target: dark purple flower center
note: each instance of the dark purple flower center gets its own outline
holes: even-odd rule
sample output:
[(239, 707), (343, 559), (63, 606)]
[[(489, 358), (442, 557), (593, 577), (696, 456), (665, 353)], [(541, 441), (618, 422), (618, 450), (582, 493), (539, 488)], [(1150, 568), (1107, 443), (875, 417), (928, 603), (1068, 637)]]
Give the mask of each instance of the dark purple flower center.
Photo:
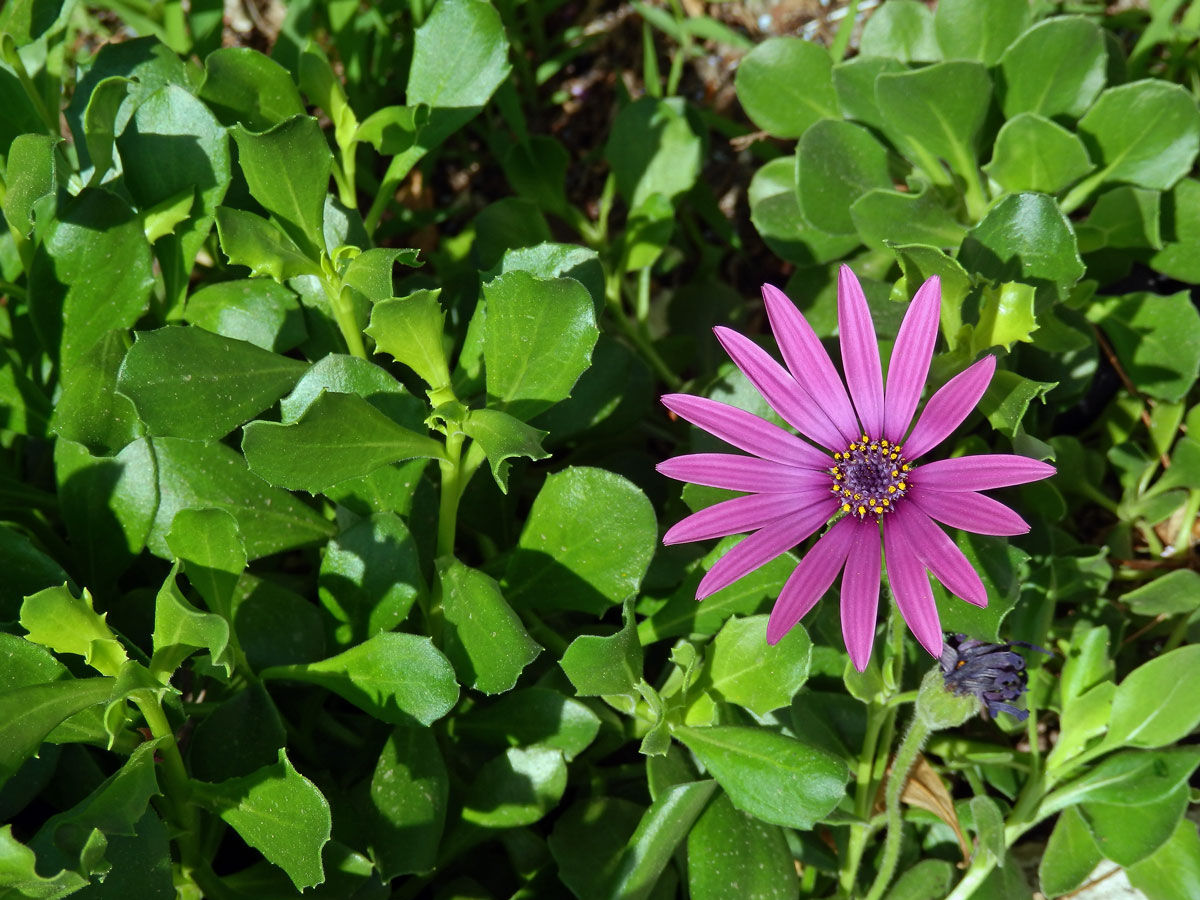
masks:
[(860, 441), (851, 443), (845, 451), (834, 454), (835, 465), (829, 470), (833, 480), (832, 490), (842, 502), (842, 510), (862, 520), (869, 515), (876, 517), (893, 510), (910, 487), (910, 474), (913, 468), (902, 455), (902, 447), (884, 439), (872, 440), (865, 433)]

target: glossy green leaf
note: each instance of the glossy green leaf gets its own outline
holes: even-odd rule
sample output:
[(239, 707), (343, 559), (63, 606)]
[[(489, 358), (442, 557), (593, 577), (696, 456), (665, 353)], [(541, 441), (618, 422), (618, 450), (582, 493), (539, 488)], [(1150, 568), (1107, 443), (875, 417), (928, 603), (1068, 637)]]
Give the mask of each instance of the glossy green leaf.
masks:
[(909, 69), (902, 61), (888, 56), (870, 56), (861, 54), (834, 66), (833, 71), (833, 80), (839, 104), (846, 117), (881, 131), (885, 130), (886, 123), (877, 103), (875, 88), (875, 81), (880, 74), (904, 72)]
[(775, 646), (766, 645), (767, 615), (746, 618), (730, 617), (712, 643), (709, 672), (713, 686), (725, 700), (740, 705), (759, 716), (788, 705), (807, 679), (812, 643), (803, 627), (796, 626)]
[(642, 207), (652, 194), (659, 194), (669, 201), (691, 189), (700, 173), (702, 144), (686, 115), (686, 107), (682, 98), (657, 99), (648, 96), (640, 98), (619, 111), (613, 123), (605, 149), (605, 156), (616, 179), (617, 189), (632, 211)]
[(15, 138), (8, 150), (5, 172), (6, 190), (0, 206), (7, 222), (23, 236), (29, 236), (34, 226), (35, 204), (44, 197), (52, 194), (57, 190), (55, 151), (56, 140), (47, 135), (37, 134), (22, 134)]
[(375, 340), (378, 350), (387, 353), (416, 372), (433, 390), (445, 388), (451, 383), (443, 339), (445, 313), (438, 300), (440, 290), (421, 290), (400, 299), (387, 299), (373, 305), (367, 334)]
[(208, 285), (189, 295), (183, 318), (189, 323), (225, 337), (249, 343), (268, 351), (283, 353), (302, 343), (308, 336), (297, 295), (282, 285), (261, 279), (236, 279)]
[(1063, 710), (1060, 716), (1060, 736), (1047, 760), (1047, 768), (1052, 769), (1065, 763), (1084, 750), (1091, 739), (1104, 734), (1111, 716), (1112, 702), (1117, 686), (1110, 681), (1103, 681), (1072, 700)]
[(111, 331), (102, 336), (63, 376), (63, 391), (55, 405), (49, 429), (63, 439), (81, 444), (98, 453), (116, 452), (142, 434), (143, 429), (133, 405), (127, 397), (117, 392), (117, 375), (128, 346), (128, 336), (122, 331)]
[(456, 720), (456, 731), (481, 743), (493, 746), (544, 746), (561, 751), (568, 762), (590, 745), (596, 738), (600, 725), (598, 716), (583, 703), (546, 688), (534, 687), (517, 690), (505, 695), (487, 707), (474, 709), (467, 715)]
[(903, 193), (888, 189), (877, 188), (867, 191), (850, 205), (851, 221), (866, 244), (919, 244), (950, 248), (957, 248), (967, 228), (958, 221), (932, 188), (927, 188), (919, 194)]
[(113, 678), (74, 679), (26, 685), (0, 693), (0, 713), (5, 723), (5, 740), (0, 743), (0, 782), (7, 781), (37, 749), (55, 727), (76, 713), (108, 700), (113, 686)]
[(371, 852), (383, 878), (427, 872), (434, 868), (447, 812), (449, 780), (438, 743), (430, 729), (417, 727), (398, 727), (392, 732), (384, 746), (372, 774), (369, 787)]
[(505, 597), (518, 609), (525, 605), (537, 608), (572, 609), (600, 614), (636, 592), (655, 549), (658, 530), (652, 505), (638, 487), (617, 474), (598, 469), (575, 467), (550, 475), (534, 501), (517, 546), (509, 561), (505, 579)]
[(1147, 262), (1156, 270), (1173, 278), (1193, 283), (1200, 280), (1200, 181), (1189, 177), (1179, 181), (1171, 191), (1164, 194), (1162, 200), (1162, 235), (1164, 242), (1163, 249), (1152, 255)]
[(1100, 196), (1087, 219), (1076, 228), (1080, 250), (1084, 253), (1093, 252), (1102, 248), (1159, 249), (1162, 245), (1160, 234), (1160, 192), (1126, 185), (1108, 191)]
[(64, 869), (49, 877), (37, 871), (37, 855), (13, 836), (11, 823), (0, 826), (0, 886), (9, 888), (18, 883), (26, 897), (45, 898), (65, 897), (88, 884), (88, 880), (76, 872)]
[(1148, 858), (1129, 867), (1128, 874), (1130, 884), (1152, 900), (1188, 900), (1200, 893), (1200, 840), (1195, 823), (1186, 818), (1181, 820), (1171, 838)]
[(1102, 29), (1092, 21), (1081, 16), (1058, 16), (1043, 20), (1020, 36), (1005, 52), (1000, 65), (1004, 80), (1001, 102), (1005, 116), (1010, 119), (1020, 113), (1029, 112), (1048, 118), (1060, 116), (1078, 117), (1092, 104), (1105, 82), (1106, 54)]
[(341, 354), (328, 354), (310, 367), (297, 383), (293, 391), (280, 401), (281, 421), (285, 424), (295, 424), (324, 392), (358, 395), (395, 422), (413, 429), (422, 428), (427, 411), (426, 405), (414, 397), (391, 375), (381, 367), (362, 359)]
[(951, 350), (956, 346), (962, 323), (962, 304), (973, 287), (971, 278), (957, 261), (938, 248), (926, 245), (903, 244), (891, 246), (905, 278), (895, 286), (893, 296), (898, 289), (904, 299), (910, 299), (929, 277), (936, 275), (940, 278), (942, 295), (941, 331)]
[(325, 392), (316, 399), (298, 422), (288, 425), (259, 421), (244, 427), (242, 447), (251, 470), (273, 485), (316, 493), (352, 477), (363, 475), (391, 462), (418, 457), (439, 458), (445, 455), (441, 445), (433, 439), (398, 425), (364, 399), (356, 395)]
[(542, 649), (529, 635), (519, 617), (506, 603), (497, 583), (484, 573), (466, 566), (452, 558), (445, 558), (437, 563), (446, 628), (444, 647), (461, 683), (487, 694), (501, 693), (512, 689), (524, 668), (535, 659)]
[(255, 670), (282, 665), (304, 664), (318, 661), (325, 656), (324, 634), (326, 624), (319, 608), (309, 600), (276, 581), (257, 577), (244, 572), (235, 591), (233, 601), (233, 625), (248, 665)]
[(31, 317), (47, 351), (58, 356), (63, 370), (68, 370), (111, 330), (130, 328), (145, 309), (153, 282), (150, 250), (138, 218), (122, 199), (104, 190), (87, 188), (67, 204), (47, 230), (36, 251), (29, 277), (29, 302)]
[(100, 184), (112, 166), (116, 132), (115, 128), (120, 109), (133, 82), (122, 76), (112, 76), (103, 79), (97, 83), (88, 99), (83, 118), (83, 127), (86, 147), (93, 166), (93, 171), (88, 183), (94, 185)]
[(1035, 309), (1035, 289), (1028, 284), (1014, 283), (1005, 283), (997, 286), (986, 286), (983, 290), (979, 306), (979, 320), (972, 333), (971, 348), (977, 353), (994, 346), (1000, 346), (1009, 351), (1016, 342), (1031, 342), (1031, 333), (1038, 328)]
[(107, 614), (98, 614), (94, 611), (92, 596), (85, 587), (80, 598), (76, 596), (64, 585), (46, 589), (26, 598), (22, 605), (19, 623), (27, 632), (26, 639), (49, 648), (59, 654), (67, 653), (83, 656), (88, 664), (105, 675), (115, 676), (127, 658), (125, 650), (105, 622)]
[(1186, 291), (1166, 296), (1144, 292), (1116, 297), (1101, 298), (1087, 310), (1089, 318), (1103, 329), (1127, 374), (1134, 380), (1140, 391), (1152, 397), (1172, 402), (1180, 400), (1195, 381), (1200, 370), (1200, 316)]
[(1045, 799), (1043, 809), (1048, 812), (1083, 803), (1101, 803), (1122, 806), (1139, 806), (1155, 803), (1176, 792), (1200, 765), (1200, 750), (1192, 747), (1176, 747), (1158, 751), (1126, 751), (1110, 755), (1075, 779), (1059, 788)]
[(560, 800), (567, 783), (567, 770), (561, 752), (544, 747), (512, 748), (482, 766), (466, 793), (462, 814), (464, 821), (487, 828), (507, 828), (531, 824), (546, 815)]
[(1119, 684), (1113, 701), (1112, 716), (1106, 743), (1111, 746), (1130, 746), (1148, 748), (1162, 747), (1175, 742), (1191, 732), (1200, 722), (1200, 706), (1195, 703), (1192, 687), (1200, 676), (1200, 645), (1188, 645), (1154, 658), (1135, 669)]
[(334, 138), (339, 147), (352, 148), (358, 122), (348, 102), (342, 85), (327, 58), (317, 43), (310, 38), (300, 56), (298, 70), (300, 84), (309, 100), (323, 109), (334, 125)]
[(307, 366), (302, 362), (266, 351), (246, 342), (227, 338), (197, 327), (168, 327), (150, 332), (137, 332), (134, 344), (127, 352), (118, 375), (117, 388), (132, 400), (140, 417), (152, 435), (204, 440), (220, 438), (277, 401), (291, 388)]
[(227, 676), (232, 675), (233, 661), (229, 646), (230, 628), (226, 619), (217, 614), (201, 612), (189, 603), (180, 590), (175, 580), (180, 566), (176, 562), (157, 594), (155, 604), (153, 642), (153, 655), (150, 662), (150, 669), (163, 683), (167, 683), (175, 671), (189, 655), (199, 650), (207, 650), (215, 665), (224, 665)]
[(1039, 879), (1043, 892), (1052, 897), (1067, 893), (1074, 890), (1084, 883), (1102, 858), (1086, 822), (1077, 809), (1070, 807), (1062, 812), (1050, 837), (1038, 869)]
[(954, 867), (949, 863), (940, 859), (926, 858), (919, 861), (897, 878), (888, 891), (888, 900), (940, 900), (947, 895), (954, 877)]
[(191, 781), (192, 794), (198, 803), (218, 815), (250, 846), (260, 851), (267, 860), (283, 869), (299, 890), (319, 884), (325, 879), (320, 852), (329, 839), (331, 830), (331, 816), (329, 803), (313, 783), (295, 770), (284, 750), (280, 750), (277, 763), (244, 777), (231, 779), (215, 784)]
[(287, 235), (269, 221), (252, 213), (226, 207), (220, 207), (214, 212), (221, 248), (230, 263), (248, 267), (254, 276), (268, 276), (279, 282), (301, 275), (322, 275), (319, 266), (305, 255)]
[(458, 699), (459, 691), (450, 662), (433, 645), (429, 638), (406, 633), (384, 632), (371, 637), (362, 643), (333, 657), (312, 664), (269, 667), (259, 674), (265, 679), (282, 679), (319, 685), (337, 694), (380, 720), (398, 725), (429, 724), (445, 715)]
[(536, 460), (548, 458), (550, 454), (543, 449), (541, 443), (548, 433), (530, 426), (500, 410), (482, 409), (470, 411), (462, 426), (463, 432), (477, 443), (487, 457), (495, 480), (502, 492), (507, 493), (509, 459), (520, 457)]
[(249, 775), (259, 769), (273, 765), (286, 741), (285, 728), (279, 712), (261, 683), (256, 683), (232, 695), (218, 705), (197, 724), (189, 739), (187, 760), (193, 776), (204, 781), (219, 781)]
[[(384, 248), (373, 248), (360, 253), (351, 260), (342, 274), (343, 284), (351, 286), (375, 303), (394, 297), (393, 278), (393, 270), (397, 263), (412, 267), (419, 266), (418, 251), (414, 249)], [(431, 292), (418, 292), (412, 296), (421, 297), (432, 293), (436, 299), (437, 291)]]
[(1023, 0), (996, 0), (983, 4), (967, 0), (944, 0), (939, 3), (934, 16), (934, 26), (938, 44), (945, 59), (972, 59), (991, 66), (998, 62), (1006, 49), (1028, 26), (1031, 14), (1030, 5)]
[(322, 605), (334, 620), (331, 633), (336, 645), (345, 646), (360, 642), (377, 633), (393, 630), (406, 618), (414, 603), (425, 591), (416, 544), (404, 520), (389, 512), (380, 512), (353, 524), (330, 541), (322, 559), (319, 577), (319, 594)]
[(855, 223), (850, 212), (851, 204), (871, 190), (892, 187), (892, 180), (888, 173), (886, 150), (867, 130), (851, 123), (838, 120), (821, 120), (806, 131), (797, 146), (800, 204), (806, 219), (819, 229), (836, 234), (847, 234), (855, 231)]
[(1097, 845), (1104, 857), (1122, 866), (1128, 867), (1148, 857), (1171, 838), (1188, 805), (1188, 786), (1182, 783), (1171, 793), (1157, 802), (1134, 806), (1093, 803), (1084, 803), (1079, 807), (1090, 827)]
[(738, 810), (724, 794), (713, 798), (689, 833), (687, 840), (689, 890), (694, 900), (724, 900), (732, 895), (752, 896), (766, 900), (790, 900), (797, 895), (799, 888), (795, 866), (782, 831)]
[(1200, 607), (1200, 575), (1190, 569), (1179, 569), (1165, 574), (1121, 596), (1119, 601), (1138, 614), (1151, 616), (1188, 614)]
[(1060, 297), (1066, 296), (1066, 288), (1082, 277), (1084, 271), (1070, 223), (1052, 198), (1038, 192), (1009, 195), (992, 207), (984, 219), (969, 232), (963, 242), (958, 259), (965, 269), (998, 283), (1018, 281), (1036, 286), (1045, 285)]
[(866, 55), (896, 58), (904, 62), (931, 62), (943, 58), (935, 36), (934, 17), (927, 6), (914, 0), (893, 0), (876, 9), (867, 22), (861, 38), (861, 52)]
[(786, 157), (773, 160), (760, 168), (753, 177), (748, 192), (752, 222), (769, 247), (782, 258), (800, 264), (829, 261), (844, 255), (861, 243), (857, 233), (837, 235), (818, 229), (806, 219), (800, 207), (797, 187), (798, 179), (795, 159)]
[(198, 93), (225, 126), (240, 124), (255, 132), (265, 131), (285, 120), (305, 113), (304, 105), (289, 73), (277, 62), (257, 50), (246, 47), (225, 47), (213, 51), (204, 58), (205, 77)]
[(622, 611), (623, 625), (618, 631), (608, 636), (582, 635), (574, 639), (563, 655), (560, 665), (575, 689), (577, 696), (633, 695), (642, 676), (642, 648), (638, 639), (634, 616), (630, 604), (626, 603)]
[(1053, 194), (1063, 190), (1091, 171), (1093, 166), (1083, 142), (1075, 133), (1036, 113), (1022, 112), (1009, 119), (997, 134), (991, 161), (983, 168), (1008, 194), (1029, 191)]
[(603, 311), (605, 300), (604, 270), (597, 251), (576, 245), (546, 242), (530, 247), (521, 247), (506, 251), (495, 271), (496, 276), (513, 271), (523, 271), (541, 278), (571, 278), (583, 284), (588, 290), (594, 302), (598, 319)]
[(811, 124), (823, 118), (841, 118), (832, 78), (832, 61), (827, 50), (818, 44), (791, 37), (771, 37), (759, 44), (741, 60), (736, 72), (735, 83), (738, 99), (749, 118), (759, 128), (781, 138), (799, 138)]
[(844, 763), (817, 748), (773, 732), (740, 726), (719, 726), (706, 728), (676, 727), (674, 735), (696, 755), (729, 796), (735, 807), (768, 823), (809, 830), (814, 823), (830, 813), (842, 799), (849, 773)]
[(1011, 438), (1015, 436), (1032, 402), (1039, 399), (1044, 405), (1047, 393), (1058, 385), (1054, 383), (1032, 381), (1008, 370), (997, 371), (977, 407), (993, 427)]
[(615, 881), (624, 848), (640, 822), (645, 808), (627, 800), (611, 796), (595, 796), (576, 803), (557, 819), (548, 842), (550, 851), (557, 865), (559, 878), (581, 900), (608, 900), (607, 886)]
[(946, 631), (967, 633), (983, 640), (998, 641), (1003, 620), (1016, 604), (1021, 591), (1021, 569), (1028, 559), (1028, 554), (1003, 539), (970, 533), (965, 531), (958, 531), (950, 536), (980, 576), (988, 594), (988, 607), (981, 609), (953, 596), (933, 579), (934, 593), (943, 627)]
[(315, 253), (324, 249), (323, 223), (324, 209), (332, 157), (317, 121), (309, 116), (297, 115), (259, 134), (238, 125), (231, 129), (239, 149), (239, 163), (252, 195), (271, 213), (287, 234), (307, 256), (315, 259)]

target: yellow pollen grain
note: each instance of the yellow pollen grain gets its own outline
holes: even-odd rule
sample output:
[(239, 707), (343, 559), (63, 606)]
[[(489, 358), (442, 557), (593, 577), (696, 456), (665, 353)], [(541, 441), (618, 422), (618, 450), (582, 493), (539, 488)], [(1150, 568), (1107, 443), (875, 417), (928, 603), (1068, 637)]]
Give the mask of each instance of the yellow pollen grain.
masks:
[(869, 441), (869, 436), (865, 433), (863, 433), (861, 439), (864, 443), (865, 442)]
[(842, 456), (843, 455), (839, 452), (835, 452), (834, 457), (835, 460), (841, 460)]
[(847, 503), (842, 505), (842, 510), (845, 512), (850, 512), (851, 510), (851, 505)]
[(902, 471), (906, 471), (905, 472), (909, 471), (910, 467), (908, 464), (903, 464), (901, 467)]
[(896, 491), (896, 486), (892, 485), (889, 485), (887, 491), (888, 489), (888, 493), (895, 493)]
[(902, 481), (898, 483), (898, 489), (902, 491), (907, 489), (907, 487), (906, 482)]
[(853, 494), (855, 500), (861, 500), (862, 498), (861, 494), (857, 493)]
[(866, 514), (866, 509), (865, 507), (860, 505), (857, 510), (859, 515), (862, 516)]
[(891, 505), (889, 500), (885, 498), (881, 501), (882, 505), (886, 507)]
[(893, 453), (889, 454), (889, 459), (894, 460), (898, 458), (899, 454), (896, 452), (891, 452)]
[(880, 507), (874, 507), (872, 510), (874, 513), (879, 514), (883, 512), (884, 510)]

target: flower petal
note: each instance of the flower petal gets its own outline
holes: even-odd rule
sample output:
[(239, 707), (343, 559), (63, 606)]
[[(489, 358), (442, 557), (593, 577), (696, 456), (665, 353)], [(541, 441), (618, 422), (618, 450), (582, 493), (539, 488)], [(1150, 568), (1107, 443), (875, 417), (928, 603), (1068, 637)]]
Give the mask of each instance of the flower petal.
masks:
[(798, 512), (830, 496), (828, 488), (823, 487), (792, 493), (762, 493), (739, 497), (717, 503), (688, 516), (670, 528), (663, 537), (663, 543), (668, 545), (702, 540), (757, 530), (786, 515)]
[(827, 469), (831, 464), (828, 456), (785, 430), (751, 413), (717, 401), (685, 394), (668, 394), (661, 398), (664, 405), (683, 418), (736, 447), (763, 458), (794, 466), (821, 469)]
[(911, 460), (917, 458), (943, 441), (966, 417), (974, 408), (989, 384), (995, 369), (995, 357), (985, 356), (949, 381), (932, 396), (920, 416), (911, 434), (903, 443), (906, 457)]
[(1056, 473), (1055, 466), (1030, 458), (1012, 454), (983, 454), (936, 461), (924, 464), (914, 471), (912, 481), (927, 488), (949, 492), (978, 491), (998, 488), (1040, 480)]
[(767, 632), (767, 643), (774, 645), (810, 610), (830, 586), (843, 566), (855, 535), (856, 520), (851, 517), (844, 517), (820, 538), (799, 563), (782, 590), (770, 614)]
[(922, 646), (934, 657), (940, 657), (943, 640), (939, 617), (924, 565), (919, 561), (910, 544), (906, 530), (894, 514), (885, 520), (883, 539), (889, 583), (902, 616)]
[(696, 599), (700, 600), (731, 584), (753, 570), (772, 560), (802, 541), (824, 524), (837, 509), (836, 502), (830, 497), (827, 501), (818, 501), (803, 510), (774, 521), (741, 542), (718, 560), (702, 579), (697, 589)]
[(795, 379), (804, 387), (838, 430), (846, 443), (857, 441), (861, 436), (860, 427), (841, 378), (817, 336), (803, 315), (783, 292), (771, 285), (763, 284), (762, 292), (771, 327), (788, 368)]
[(889, 365), (886, 391), (883, 436), (894, 442), (901, 442), (911, 422), (925, 383), (938, 331), (941, 303), (940, 277), (934, 276), (925, 281), (912, 300), (899, 330)]
[(1003, 536), (1010, 536), (1028, 533), (1030, 526), (1018, 515), (1006, 506), (991, 498), (978, 493), (961, 491), (951, 493), (930, 489), (923, 485), (912, 487), (905, 497), (932, 518), (949, 526), (979, 534)]
[(905, 530), (911, 546), (919, 559), (950, 592), (969, 603), (985, 609), (988, 602), (987, 592), (977, 572), (961, 551), (939, 526), (916, 506), (904, 504), (892, 515)]
[(656, 467), (661, 474), (677, 480), (726, 489), (759, 493), (787, 493), (822, 486), (827, 492), (832, 484), (831, 476), (827, 472), (784, 465), (773, 461), (735, 454), (699, 453), (679, 456), (661, 462)]
[(839, 272), (838, 307), (839, 331), (843, 365), (848, 387), (864, 431), (872, 438), (880, 438), (884, 417), (884, 400), (881, 365), (876, 334), (866, 298), (858, 281), (848, 266), (842, 265)]
[(727, 353), (776, 412), (803, 435), (827, 447), (840, 449), (844, 444), (841, 435), (804, 388), (800, 385), (765, 351), (743, 335), (730, 329), (718, 326), (713, 330)]
[(852, 663), (859, 672), (864, 671), (869, 660), (875, 635), (881, 577), (881, 547), (879, 525), (873, 521), (865, 520), (857, 524), (853, 542), (849, 550), (842, 581), (840, 610), (843, 638)]

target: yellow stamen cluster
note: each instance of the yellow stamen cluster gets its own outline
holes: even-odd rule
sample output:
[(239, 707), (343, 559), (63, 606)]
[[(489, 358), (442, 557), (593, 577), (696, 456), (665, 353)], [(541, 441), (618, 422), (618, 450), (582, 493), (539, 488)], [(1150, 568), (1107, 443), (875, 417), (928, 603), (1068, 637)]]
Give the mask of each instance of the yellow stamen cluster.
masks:
[(833, 479), (831, 489), (842, 502), (842, 510), (863, 520), (867, 515), (879, 516), (895, 509), (895, 504), (909, 490), (911, 465), (902, 456), (903, 448), (884, 439), (874, 440), (864, 433), (861, 440), (850, 443), (846, 451), (834, 453), (835, 465), (828, 470)]

